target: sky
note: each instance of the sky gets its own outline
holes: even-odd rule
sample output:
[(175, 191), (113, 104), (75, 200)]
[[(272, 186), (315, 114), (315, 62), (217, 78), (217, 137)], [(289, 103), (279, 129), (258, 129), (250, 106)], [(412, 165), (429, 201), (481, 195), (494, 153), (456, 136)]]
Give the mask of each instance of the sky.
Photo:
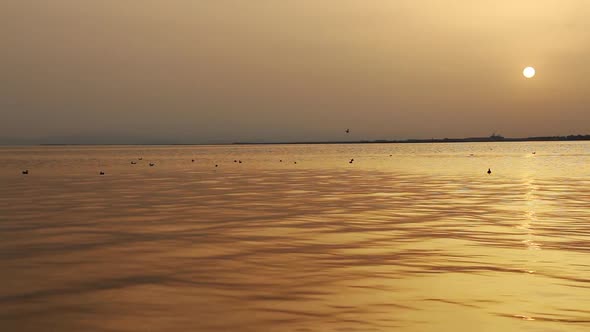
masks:
[[(428, 138), (488, 136), (494, 132), (510, 137), (590, 133), (590, 0), (198, 0), (1, 0), (0, 7), (0, 143), (213, 143)], [(537, 69), (537, 77), (526, 80), (522, 75), (523, 68), (530, 65)]]

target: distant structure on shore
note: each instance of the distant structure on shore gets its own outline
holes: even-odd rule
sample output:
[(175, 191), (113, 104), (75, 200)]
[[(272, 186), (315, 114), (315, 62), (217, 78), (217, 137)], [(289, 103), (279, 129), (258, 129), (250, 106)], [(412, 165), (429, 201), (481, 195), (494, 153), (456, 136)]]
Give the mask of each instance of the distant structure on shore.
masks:
[(503, 140), (506, 139), (502, 136), (495, 133), (497, 132), (495, 132), (488, 138), (493, 141), (498, 140)]

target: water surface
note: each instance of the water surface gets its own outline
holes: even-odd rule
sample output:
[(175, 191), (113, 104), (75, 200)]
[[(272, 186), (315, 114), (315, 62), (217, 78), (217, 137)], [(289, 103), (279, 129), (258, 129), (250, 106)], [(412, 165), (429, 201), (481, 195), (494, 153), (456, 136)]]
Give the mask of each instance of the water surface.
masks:
[[(400, 144), (235, 146), (24, 147), (0, 147), (0, 331), (499, 331), (588, 331), (590, 320), (590, 143)], [(30, 175), (21, 175), (22, 169), (29, 169)]]

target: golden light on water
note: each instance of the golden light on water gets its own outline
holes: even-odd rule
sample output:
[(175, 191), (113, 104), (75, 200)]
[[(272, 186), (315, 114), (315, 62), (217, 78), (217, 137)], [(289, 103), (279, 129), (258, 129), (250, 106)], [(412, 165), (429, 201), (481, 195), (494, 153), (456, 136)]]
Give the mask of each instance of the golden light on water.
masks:
[[(334, 331), (341, 330), (401, 332), (433, 331), (462, 332), (481, 325), (485, 331), (588, 331), (590, 299), (588, 276), (590, 177), (588, 173), (590, 142), (481, 142), (454, 144), (390, 144), (199, 146), (0, 147), (0, 301), (2, 308), (0, 331), (42, 331), (47, 326), (56, 326), (55, 331), (104, 331), (105, 323), (112, 331)], [(21, 167), (31, 168), (30, 175), (20, 175)], [(99, 165), (107, 175), (98, 176)], [(484, 173), (491, 166), (493, 174)]]
[(524, 68), (523, 72), (523, 76), (529, 79), (534, 77), (536, 75), (536, 71), (535, 68), (528, 66), (529, 67)]

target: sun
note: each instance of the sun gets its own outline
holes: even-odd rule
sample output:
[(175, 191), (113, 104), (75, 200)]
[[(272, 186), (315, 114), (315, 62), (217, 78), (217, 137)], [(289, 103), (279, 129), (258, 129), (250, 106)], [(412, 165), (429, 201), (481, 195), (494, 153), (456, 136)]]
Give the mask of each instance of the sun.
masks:
[(536, 70), (532, 67), (529, 66), (529, 67), (524, 68), (523, 73), (524, 77), (529, 78), (533, 78), (535, 76), (536, 72)]

